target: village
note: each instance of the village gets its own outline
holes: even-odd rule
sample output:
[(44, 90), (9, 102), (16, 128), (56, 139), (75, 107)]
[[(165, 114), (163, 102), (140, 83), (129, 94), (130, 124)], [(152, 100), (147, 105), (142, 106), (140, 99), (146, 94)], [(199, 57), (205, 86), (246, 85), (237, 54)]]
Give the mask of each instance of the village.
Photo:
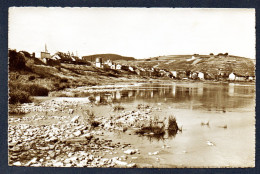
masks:
[[(228, 53), (219, 53), (217, 56), (212, 53), (208, 55), (203, 55), (195, 54), (188, 57), (187, 56), (182, 59), (178, 58), (178, 61), (167, 58), (163, 58), (159, 60), (157, 58), (153, 59), (144, 59), (141, 61), (137, 59), (124, 61), (118, 60), (112, 60), (108, 58), (99, 56), (93, 56), (90, 58), (86, 56), (79, 57), (77, 53), (70, 52), (66, 53), (58, 52), (53, 55), (50, 54), (47, 49), (47, 47), (45, 44), (45, 50), (37, 54), (33, 53), (28, 57), (39, 59), (43, 64), (51, 66), (58, 66), (62, 63), (78, 65), (93, 66), (93, 67), (105, 70), (113, 70), (118, 74), (122, 73), (127, 72), (133, 75), (137, 75), (143, 77), (157, 78), (162, 77), (170, 78), (176, 80), (203, 80), (226, 81), (237, 81), (242, 82), (251, 81), (255, 81), (255, 76), (254, 71), (249, 72), (245, 72), (245, 65), (241, 64), (236, 64), (236, 61), (242, 59), (234, 56), (229, 56)], [(196, 68), (197, 65), (201, 65), (214, 60), (222, 60), (221, 64), (219, 64), (217, 68)], [(179, 62), (177, 61), (188, 64), (188, 69), (186, 66), (185, 68), (181, 66), (176, 68), (172, 68), (169, 63)], [(27, 55), (31, 53), (25, 51), (19, 51)], [(159, 62), (158, 64), (154, 65), (154, 62)], [(151, 64), (145, 65), (150, 62), (152, 62)], [(161, 67), (157, 66), (162, 63)], [(231, 68), (233, 66), (237, 69)], [(241, 72), (240, 69), (244, 69)]]

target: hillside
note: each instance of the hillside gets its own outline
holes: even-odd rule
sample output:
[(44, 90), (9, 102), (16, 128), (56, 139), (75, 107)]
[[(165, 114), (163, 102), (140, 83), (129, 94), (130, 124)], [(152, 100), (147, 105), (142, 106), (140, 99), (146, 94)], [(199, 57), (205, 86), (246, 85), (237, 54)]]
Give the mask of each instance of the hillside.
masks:
[(127, 63), (133, 66), (151, 69), (151, 68), (162, 69), (169, 71), (189, 71), (194, 72), (198, 71), (207, 73), (215, 75), (222, 73), (228, 74), (232, 72), (237, 73), (235, 74), (254, 76), (255, 70), (255, 60), (247, 58), (236, 56), (231, 55), (227, 56), (217, 56), (211, 57), (208, 55), (200, 55), (196, 56), (188, 55), (172, 55), (168, 56), (161, 56), (153, 58), (148, 59), (144, 59), (136, 61), (130, 61)]
[(104, 62), (105, 61), (109, 59), (112, 61), (119, 60), (132, 61), (136, 59), (132, 57), (128, 57), (115, 54), (94, 54), (96, 55), (83, 56), (82, 59), (86, 61), (91, 61), (91, 62), (95, 61), (95, 59), (99, 57), (103, 58)]

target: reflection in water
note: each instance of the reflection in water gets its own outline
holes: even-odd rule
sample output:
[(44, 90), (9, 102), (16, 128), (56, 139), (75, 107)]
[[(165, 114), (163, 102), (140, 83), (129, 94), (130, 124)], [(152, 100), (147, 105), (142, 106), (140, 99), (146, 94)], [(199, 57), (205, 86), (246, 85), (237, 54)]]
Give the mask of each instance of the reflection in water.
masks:
[[(167, 139), (171, 139), (170, 140), (174, 138), (176, 136), (177, 132), (177, 131), (172, 130), (169, 130), (165, 131), (166, 132), (160, 134), (146, 135), (144, 136), (151, 142), (155, 141), (153, 140), (159, 141), (163, 141)], [(140, 136), (142, 136), (141, 134)]]
[(228, 92), (229, 96), (234, 96), (234, 91), (235, 87), (234, 89), (234, 83), (230, 83), (229, 85)]
[(226, 112), (226, 109), (235, 108), (241, 108), (246, 107), (254, 102), (255, 92), (254, 86), (247, 85), (247, 86), (238, 85), (230, 83), (231, 84), (215, 84), (195, 83), (191, 83), (181, 84), (175, 83), (167, 85), (161, 84), (146, 84), (126, 90), (111, 92), (105, 92), (95, 93), (96, 102), (101, 103), (101, 102), (108, 103), (115, 102), (130, 103), (136, 101), (145, 101), (149, 103), (157, 103), (180, 104), (176, 107), (180, 108), (184, 108), (192, 110), (195, 109), (204, 109), (209, 111), (214, 110)]

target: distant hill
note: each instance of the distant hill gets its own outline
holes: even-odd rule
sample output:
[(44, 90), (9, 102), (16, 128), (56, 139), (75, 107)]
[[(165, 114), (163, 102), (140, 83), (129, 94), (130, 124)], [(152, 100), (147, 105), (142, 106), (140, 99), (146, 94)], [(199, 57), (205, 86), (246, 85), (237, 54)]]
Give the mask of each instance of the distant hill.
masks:
[(211, 74), (217, 75), (220, 73), (224, 73), (228, 74), (232, 72), (241, 75), (249, 75), (251, 76), (255, 74), (255, 60), (253, 59), (231, 55), (226, 56), (222, 55), (222, 56), (199, 55), (198, 55), (170, 55), (166, 56), (162, 56), (134, 61), (132, 61), (130, 65), (145, 68), (149, 68), (147, 69), (153, 68), (164, 69), (170, 71), (186, 71), (197, 72), (197, 71), (210, 73)]
[(94, 54), (96, 55), (83, 56), (82, 59), (86, 61), (90, 61), (94, 62), (98, 57), (103, 58), (104, 61), (108, 60), (109, 58), (111, 61), (120, 60), (132, 61), (136, 59), (133, 57), (128, 57), (115, 54)]

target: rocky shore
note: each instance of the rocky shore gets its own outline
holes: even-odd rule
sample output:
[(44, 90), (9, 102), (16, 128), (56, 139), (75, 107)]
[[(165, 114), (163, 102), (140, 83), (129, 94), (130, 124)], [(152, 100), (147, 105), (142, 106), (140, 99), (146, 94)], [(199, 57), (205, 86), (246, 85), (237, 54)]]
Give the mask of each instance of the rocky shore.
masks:
[(132, 162), (138, 158), (131, 155), (143, 153), (138, 149), (134, 148), (131, 144), (127, 143), (114, 142), (110, 139), (104, 138), (104, 133), (116, 131), (124, 132), (128, 129), (138, 129), (143, 126), (148, 124), (147, 120), (151, 120), (151, 112), (161, 108), (153, 108), (143, 105), (139, 105), (135, 110), (127, 111), (114, 111), (114, 115), (110, 117), (99, 116), (95, 116), (89, 111), (82, 114), (78, 114), (80, 109), (87, 105), (91, 105), (88, 99), (84, 98), (71, 99), (67, 98), (59, 99), (55, 99), (46, 101), (36, 104), (24, 104), (14, 109), (26, 114), (21, 117), (17, 116), (9, 116), (8, 144), (9, 148), (9, 165), (22, 166), (26, 166), (67, 167), (137, 167), (137, 163)]

